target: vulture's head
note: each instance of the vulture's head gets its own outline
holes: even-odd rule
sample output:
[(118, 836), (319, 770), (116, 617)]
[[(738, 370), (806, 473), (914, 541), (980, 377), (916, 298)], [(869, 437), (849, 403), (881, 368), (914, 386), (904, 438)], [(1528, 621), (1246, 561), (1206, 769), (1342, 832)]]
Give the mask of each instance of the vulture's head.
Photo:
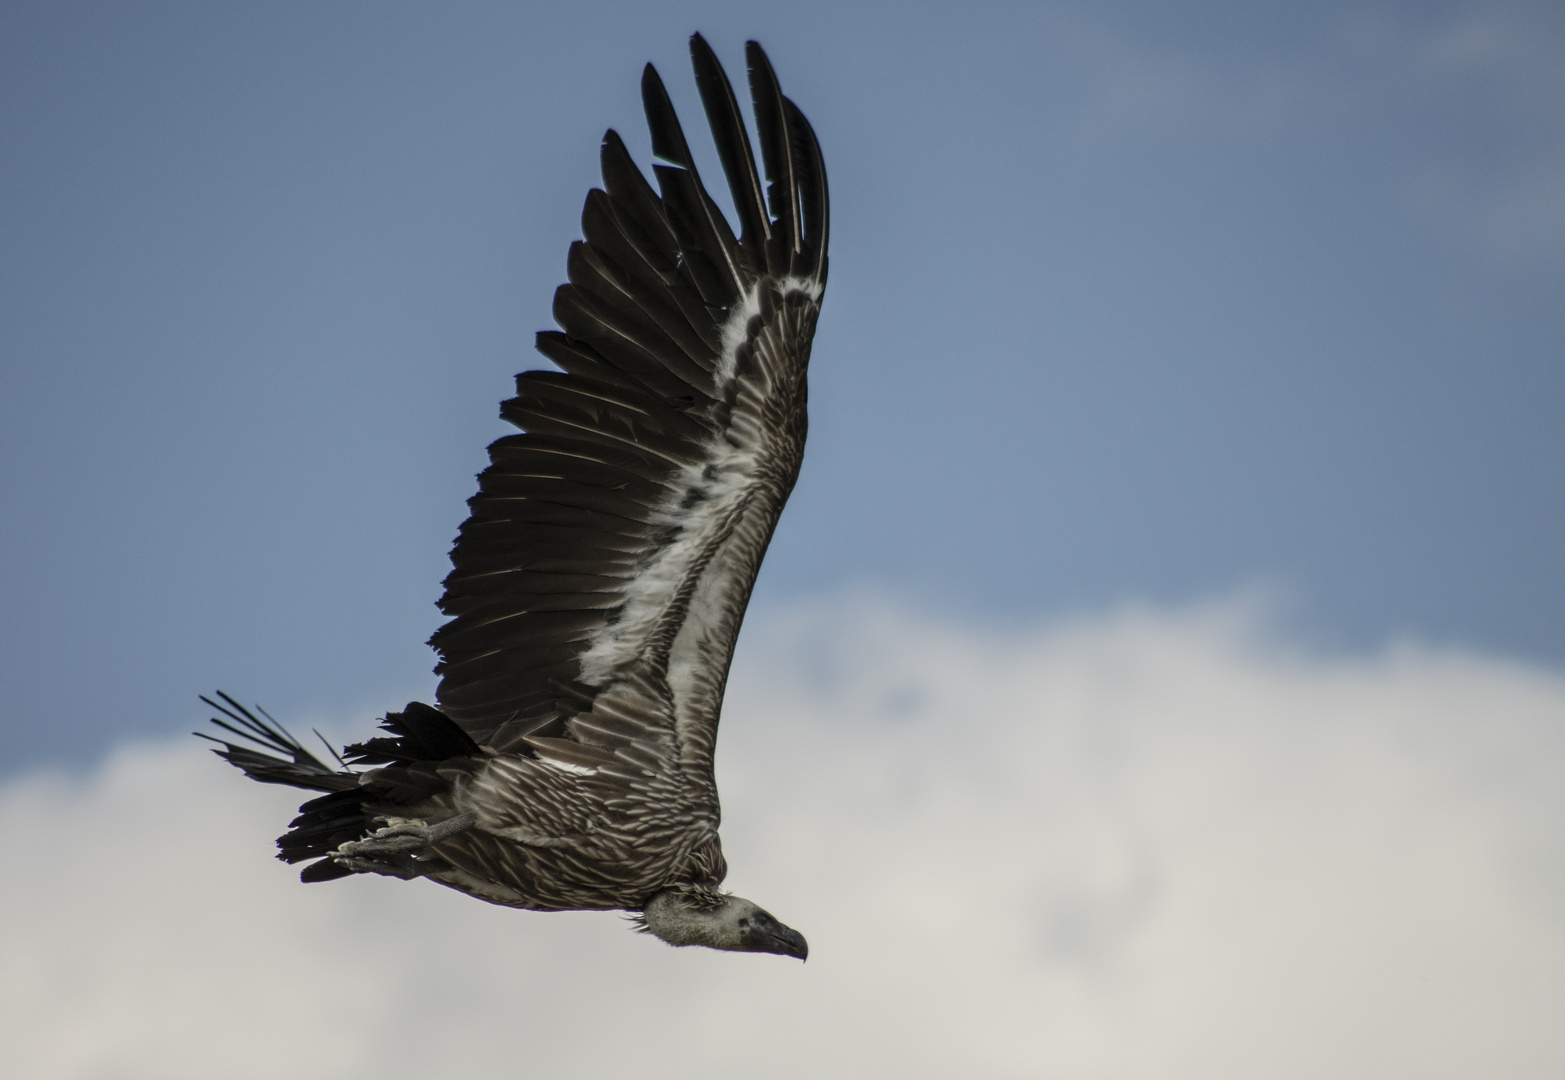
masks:
[(641, 930), (652, 934), (673, 946), (699, 945), (722, 950), (765, 952), (807, 959), (808, 947), (804, 937), (749, 900), (703, 888), (677, 887), (660, 891), (646, 905), (637, 921)]

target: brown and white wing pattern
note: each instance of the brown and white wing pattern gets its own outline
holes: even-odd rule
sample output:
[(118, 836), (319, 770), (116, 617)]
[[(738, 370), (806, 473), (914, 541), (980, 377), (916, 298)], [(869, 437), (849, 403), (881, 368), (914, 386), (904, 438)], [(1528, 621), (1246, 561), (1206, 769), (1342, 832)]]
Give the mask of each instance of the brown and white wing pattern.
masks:
[[(503, 787), (509, 767), (518, 793), (545, 762), (566, 781), (593, 788), (632, 833), (645, 817), (649, 848), (681, 812), (703, 818), (699, 830), (716, 829), (710, 758), (731, 655), (759, 565), (800, 467), (806, 432), (806, 373), (827, 270), (828, 196), (820, 149), (807, 120), (781, 92), (766, 56), (754, 41), (746, 49), (765, 186), (729, 80), (699, 34), (690, 43), (697, 81), (738, 217), (738, 235), (707, 194), (663, 84), (649, 64), (641, 85), (656, 158), (654, 192), (612, 130), (601, 145), (603, 188), (591, 190), (553, 311), (562, 332), (541, 332), (537, 347), (562, 370), (523, 372), (501, 415), (523, 431), (496, 441), (454, 548), (441, 609), (453, 618), (431, 638), (441, 657), (439, 707), (492, 755), (478, 783)], [(518, 805), (516, 829), (525, 831), (528, 811)]]

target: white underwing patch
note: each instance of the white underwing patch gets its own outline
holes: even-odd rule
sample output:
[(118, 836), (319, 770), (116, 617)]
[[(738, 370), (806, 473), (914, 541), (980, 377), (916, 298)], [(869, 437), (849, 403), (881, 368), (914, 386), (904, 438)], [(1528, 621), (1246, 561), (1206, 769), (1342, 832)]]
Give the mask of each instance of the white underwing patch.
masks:
[[(705, 459), (682, 467), (668, 494), (649, 519), (654, 529), (674, 538), (651, 553), (627, 589), (619, 619), (603, 631), (580, 658), (580, 680), (591, 685), (605, 686), (617, 670), (643, 659), (648, 640), (702, 556), (717, 547), (690, 602), (668, 659), (668, 683), (678, 709), (706, 663), (710, 632), (719, 624), (734, 583), (717, 580), (723, 573), (721, 546), (735, 527), (748, 497), (754, 492), (766, 448), (749, 434), (757, 425), (743, 422), (742, 401), (737, 402), (727, 430), (709, 438)], [(733, 384), (739, 348), (746, 343), (750, 321), (761, 314), (761, 286), (768, 283), (784, 296), (800, 291), (816, 302), (824, 289), (814, 278), (790, 277), (757, 281), (733, 307), (721, 331), (723, 350), (713, 373), (717, 399), (724, 400)]]

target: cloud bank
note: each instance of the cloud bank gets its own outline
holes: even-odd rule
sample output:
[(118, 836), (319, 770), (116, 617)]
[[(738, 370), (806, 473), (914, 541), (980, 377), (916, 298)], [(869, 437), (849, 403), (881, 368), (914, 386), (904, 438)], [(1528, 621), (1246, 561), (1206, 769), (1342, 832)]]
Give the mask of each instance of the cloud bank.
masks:
[(811, 961), (669, 949), (607, 914), (534, 915), (488, 907), (428, 884), (358, 879), (305, 888), (269, 851), (298, 799), (243, 780), (189, 742), (125, 747), (92, 775), (39, 774), (0, 787), (0, 1040), (11, 1077), (63, 1078), (551, 1076), (1238, 1078), (1554, 1077), (1565, 1072), (1565, 679), (1554, 672), (1409, 646), (1367, 659), (1323, 658), (1287, 645), (1242, 603), (1171, 614), (1134, 611), (1026, 632), (955, 627), (869, 601), (804, 608), (751, 627), (736, 671), (719, 756), (732, 887), (806, 932)]

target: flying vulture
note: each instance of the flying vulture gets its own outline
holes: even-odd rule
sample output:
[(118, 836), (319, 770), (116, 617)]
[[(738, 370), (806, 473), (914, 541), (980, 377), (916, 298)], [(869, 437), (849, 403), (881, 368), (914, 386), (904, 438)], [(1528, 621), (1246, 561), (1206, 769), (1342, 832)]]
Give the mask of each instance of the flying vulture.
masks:
[(533, 910), (627, 910), (642, 929), (672, 944), (807, 956), (805, 938), (750, 901), (725, 893), (713, 755), (730, 660), (760, 563), (799, 471), (806, 434), (806, 372), (827, 274), (828, 194), (821, 150), (804, 114), (781, 92), (768, 57), (754, 41), (745, 50), (765, 185), (729, 78), (698, 34), (690, 41), (695, 77), (737, 215), (737, 233), (705, 189), (664, 85), (650, 64), (641, 89), (654, 152), (655, 192), (612, 129), (601, 142), (602, 189), (591, 189), (552, 312), (562, 330), (539, 332), (536, 347), (561, 370), (524, 371), (500, 415), (522, 431), (496, 440), (452, 552), (440, 609), (451, 618), (430, 639), (440, 658), (436, 707), (416, 702), (383, 718), (384, 735), (351, 745), (328, 766), (273, 720), (220, 693), (218, 754), (255, 780), (319, 791), (278, 841), (283, 861), (306, 863), (301, 880), (315, 883), (362, 873), (429, 879), (491, 903)]

